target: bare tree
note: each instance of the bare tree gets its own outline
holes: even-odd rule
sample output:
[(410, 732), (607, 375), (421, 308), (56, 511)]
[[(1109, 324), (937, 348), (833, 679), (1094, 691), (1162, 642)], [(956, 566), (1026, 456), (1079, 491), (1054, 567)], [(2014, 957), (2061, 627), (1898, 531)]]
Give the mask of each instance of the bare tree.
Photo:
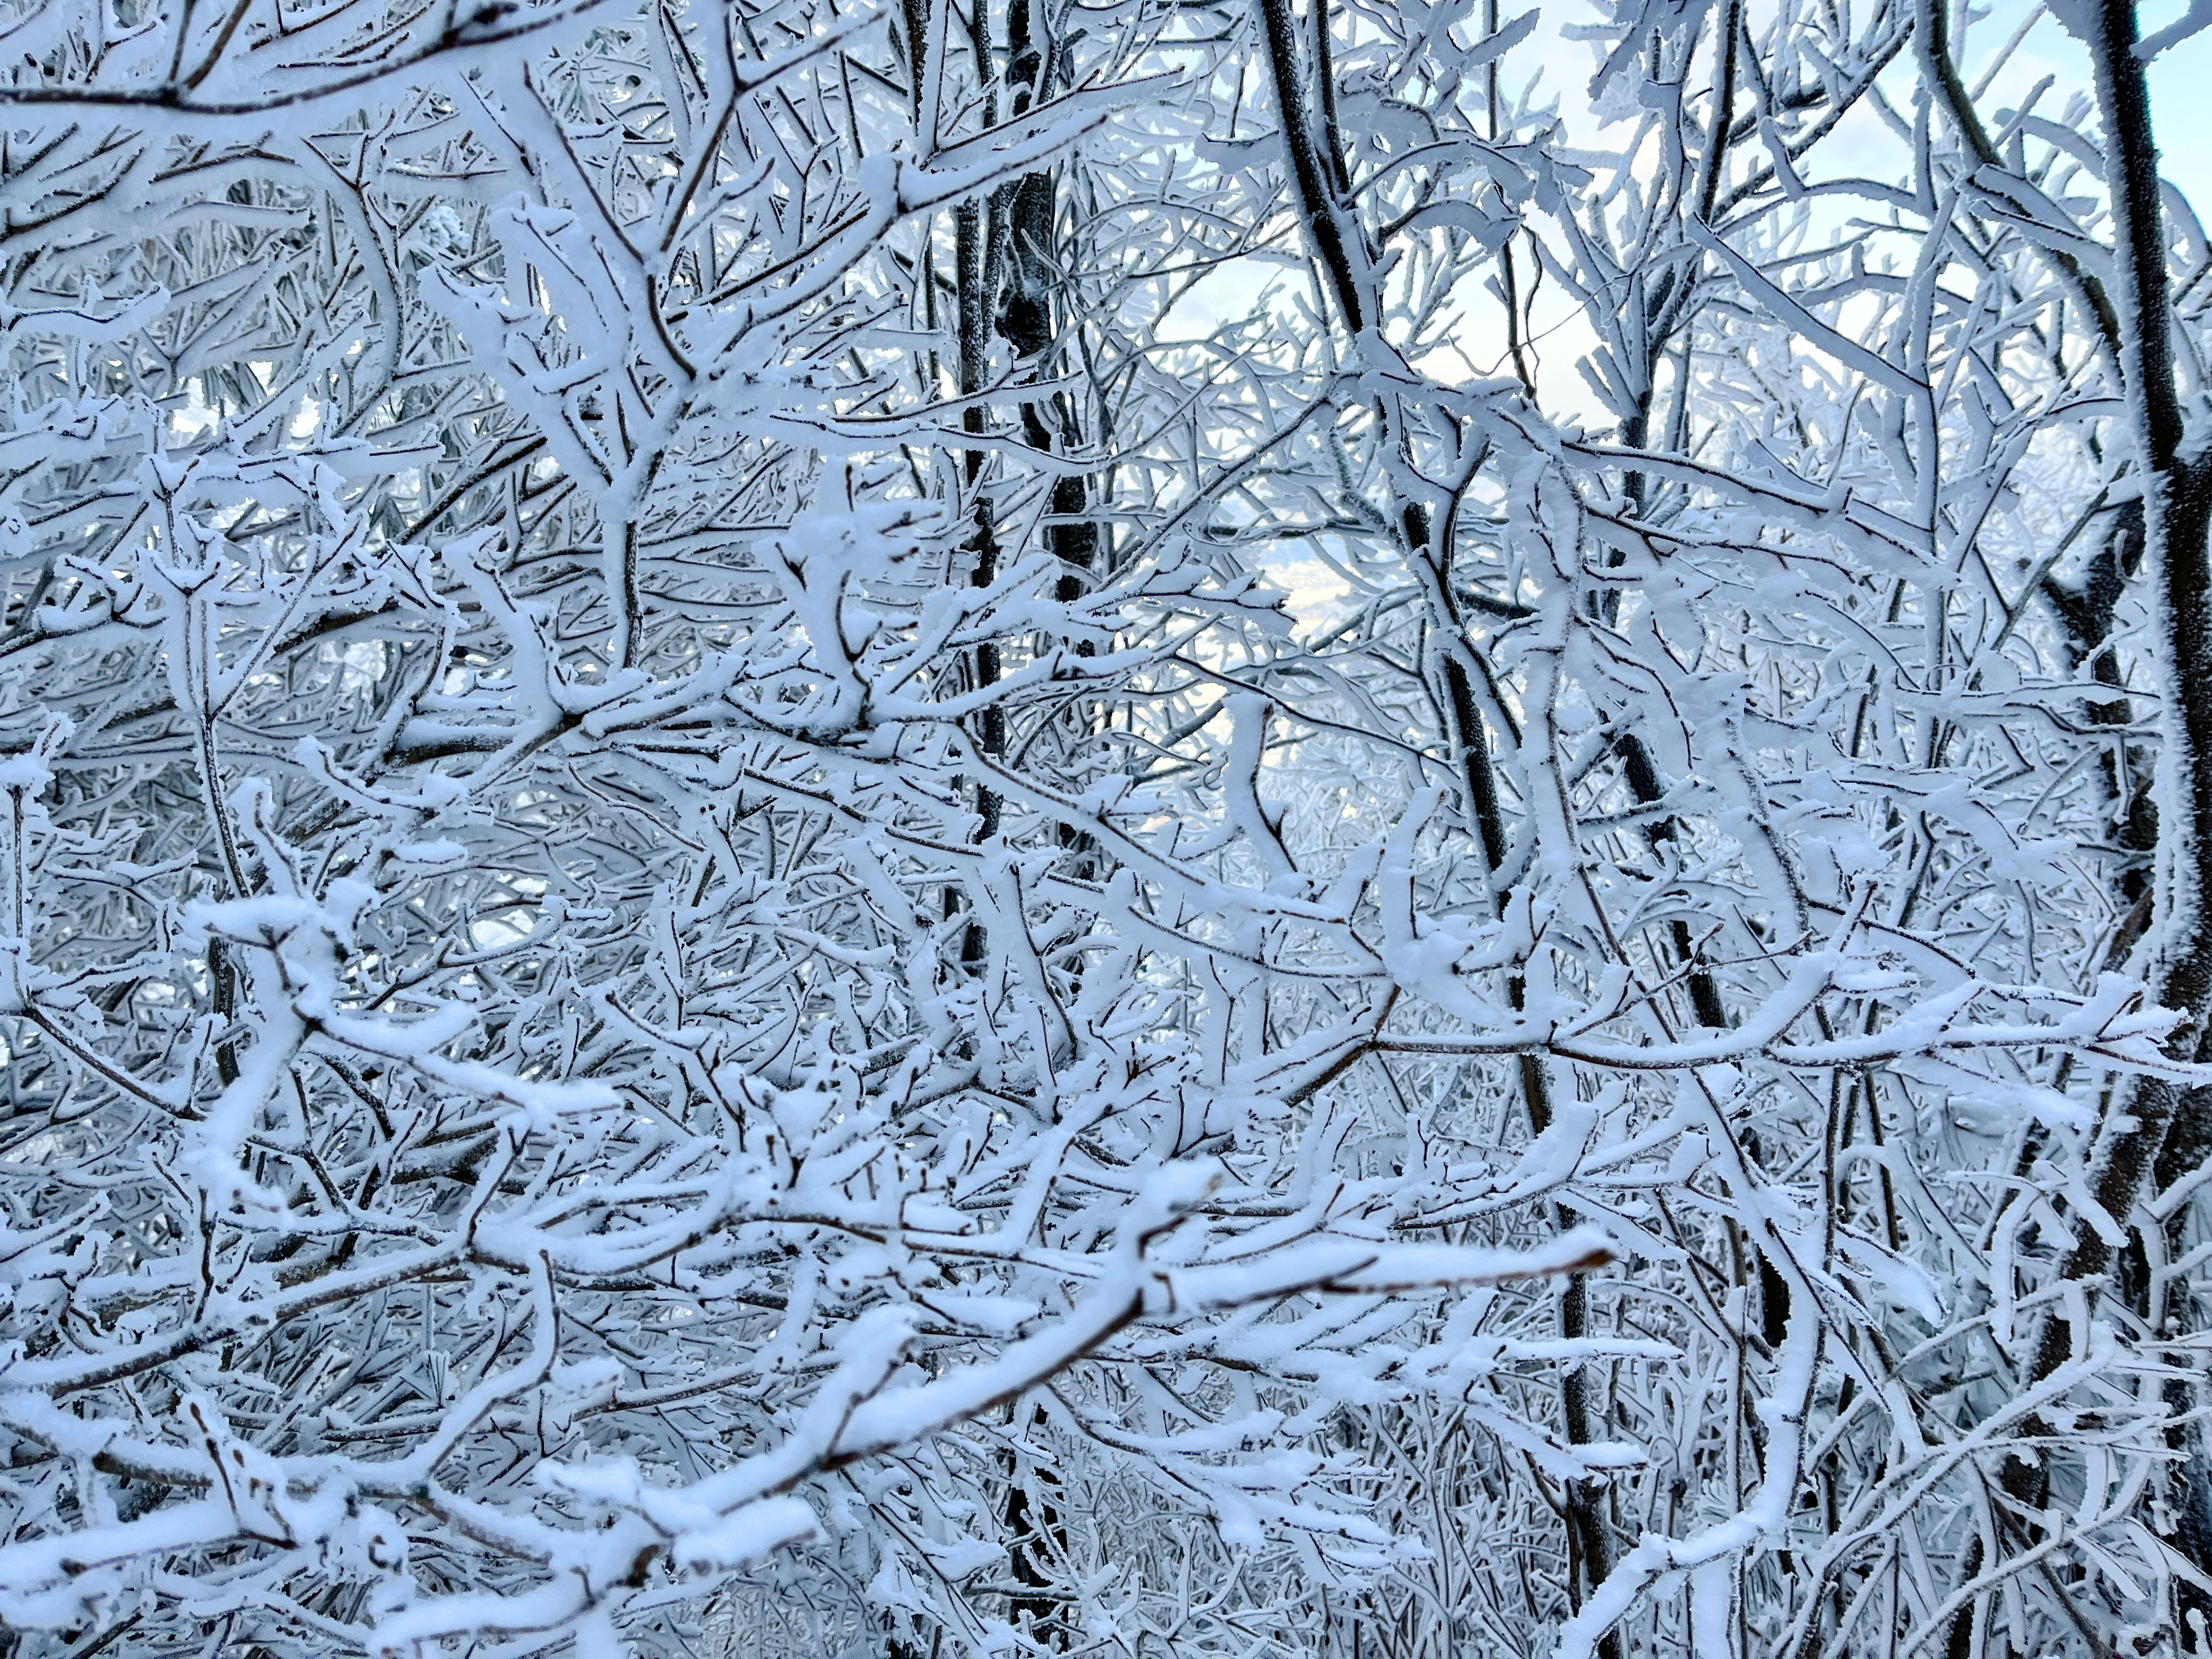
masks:
[[(694, 3), (289, 8), (32, 0), (2, 19), (0, 365), (0, 1041), (6, 1042), (0, 1613), (15, 1654), (692, 1653), (717, 1645), (941, 1653), (2191, 1654), (2212, 1639), (2212, 1467), (2201, 1440), (2212, 951), (2201, 895), (2212, 825), (2203, 232), (2159, 162), (2144, 64), (2182, 39), (2106, 0), (2010, 21), (1919, 7), (1603, 3), (1574, 19), (1451, 3)], [(2055, 92), (2008, 67), (2033, 29), (2066, 27), (2088, 68)]]

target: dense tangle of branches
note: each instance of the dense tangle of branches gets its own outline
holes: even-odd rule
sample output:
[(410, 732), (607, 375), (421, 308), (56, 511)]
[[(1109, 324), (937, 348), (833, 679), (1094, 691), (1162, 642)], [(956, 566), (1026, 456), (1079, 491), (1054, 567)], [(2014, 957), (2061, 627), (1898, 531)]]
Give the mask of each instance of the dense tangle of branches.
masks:
[[(198, 1654), (1546, 1655), (2196, 1654), (2212, 1647), (2212, 1455), (2203, 1444), (2212, 1154), (2212, 490), (2205, 366), (2212, 246), (2159, 160), (2145, 65), (2206, 18), (2143, 40), (2124, 0), (1951, 16), (1940, 0), (1603, 0), (1571, 16), (1463, 0), (11, 0), (0, 19), (0, 1648), (12, 1659)], [(2027, 40), (2065, 42), (2079, 84), (2023, 80)]]

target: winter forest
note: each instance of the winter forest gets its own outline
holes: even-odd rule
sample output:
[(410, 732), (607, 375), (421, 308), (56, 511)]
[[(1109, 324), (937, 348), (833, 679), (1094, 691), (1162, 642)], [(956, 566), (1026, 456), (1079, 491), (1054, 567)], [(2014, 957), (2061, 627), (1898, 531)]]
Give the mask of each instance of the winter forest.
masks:
[(2212, 156), (2212, 0), (0, 0), (0, 1659), (2186, 1659), (2212, 1648), (2212, 246), (2189, 193)]

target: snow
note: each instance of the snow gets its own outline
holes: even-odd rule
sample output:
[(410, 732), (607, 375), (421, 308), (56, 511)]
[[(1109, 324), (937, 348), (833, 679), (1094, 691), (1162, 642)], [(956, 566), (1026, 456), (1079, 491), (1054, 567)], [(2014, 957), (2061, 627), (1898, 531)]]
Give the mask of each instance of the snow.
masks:
[[(1121, 1653), (1131, 1659), (2194, 1652), (2205, 1553), (2206, 1001), (2190, 963), (2187, 627), (2153, 592), (2203, 467), (2205, 240), (2166, 93), (2196, 12), (2154, 33), (2169, 295), (2112, 251), (2148, 183), (2106, 161), (2130, 52), (2084, 4), (2068, 63), (2020, 9), (1386, 6), (873, 8), (538, 0), (459, 13), (26, 4), (9, 23), (0, 540), (0, 1617), (10, 1656), (654, 1659)], [(2179, 450), (2154, 453), (2147, 343), (2172, 338)]]

